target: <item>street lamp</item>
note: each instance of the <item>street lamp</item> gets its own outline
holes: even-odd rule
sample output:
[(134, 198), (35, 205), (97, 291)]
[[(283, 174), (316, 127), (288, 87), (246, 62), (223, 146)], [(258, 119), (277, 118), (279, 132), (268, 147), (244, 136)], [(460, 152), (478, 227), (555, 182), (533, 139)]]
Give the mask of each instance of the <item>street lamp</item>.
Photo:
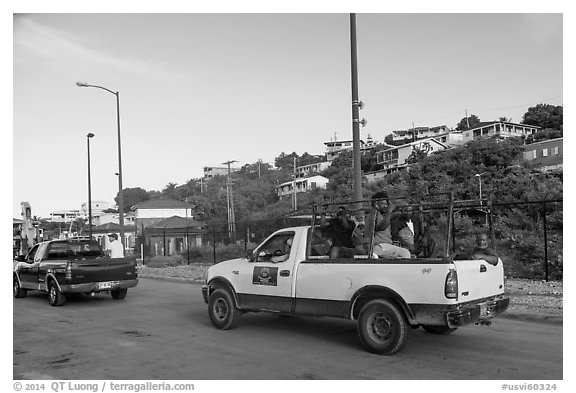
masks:
[(119, 170), (118, 174), (119, 192), (119, 200), (118, 204), (119, 208), (119, 216), (120, 234), (121, 242), (124, 248), (126, 246), (125, 242), (124, 229), (124, 208), (122, 180), (121, 146), (120, 121), (119, 96), (119, 91), (115, 92), (107, 88), (101, 86), (84, 83), (80, 82), (76, 82), (77, 87), (89, 87), (98, 88), (106, 91), (116, 96), (117, 110), (117, 121), (118, 143), (118, 160)]
[(94, 133), (88, 133), (87, 136), (87, 144), (88, 166), (88, 213), (89, 221), (88, 219), (89, 231), (89, 236), (91, 240), (92, 238), (92, 222), (91, 189), (91, 181), (90, 158), (90, 139), (94, 137)]
[(479, 174), (475, 174), (476, 177), (478, 177), (479, 183), (479, 193), (480, 205), (482, 205), (482, 185), (481, 176), (487, 173), (485, 172)]

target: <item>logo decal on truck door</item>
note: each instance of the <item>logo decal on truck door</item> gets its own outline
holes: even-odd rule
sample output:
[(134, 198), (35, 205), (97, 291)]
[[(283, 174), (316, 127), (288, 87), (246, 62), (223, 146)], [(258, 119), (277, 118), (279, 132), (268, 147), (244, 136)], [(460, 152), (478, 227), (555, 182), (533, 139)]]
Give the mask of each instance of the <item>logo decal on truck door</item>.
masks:
[(256, 266), (258, 267), (254, 267), (253, 278), (253, 285), (260, 285), (277, 286), (278, 267), (260, 267)]

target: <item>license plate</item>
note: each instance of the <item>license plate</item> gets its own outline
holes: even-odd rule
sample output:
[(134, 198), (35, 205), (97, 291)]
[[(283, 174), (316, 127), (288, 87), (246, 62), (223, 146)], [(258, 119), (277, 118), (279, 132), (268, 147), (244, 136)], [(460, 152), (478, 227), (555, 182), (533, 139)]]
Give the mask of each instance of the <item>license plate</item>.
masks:
[(487, 315), (487, 305), (486, 303), (482, 303), (478, 306), (480, 306), (480, 316), (482, 317)]
[(98, 287), (100, 288), (98, 289), (110, 289), (112, 286), (112, 282), (101, 282)]

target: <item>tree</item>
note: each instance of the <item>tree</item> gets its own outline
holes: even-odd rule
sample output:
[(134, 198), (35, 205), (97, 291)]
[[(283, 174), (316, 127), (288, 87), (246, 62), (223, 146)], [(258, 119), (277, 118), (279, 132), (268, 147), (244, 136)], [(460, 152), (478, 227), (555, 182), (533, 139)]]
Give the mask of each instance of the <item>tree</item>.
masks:
[(525, 124), (538, 126), (544, 128), (549, 128), (557, 130), (563, 130), (563, 106), (555, 106), (548, 104), (539, 104), (534, 107), (530, 107), (523, 117), (523, 123)]
[[(137, 204), (150, 199), (149, 195), (146, 190), (141, 188), (137, 187), (135, 188), (127, 188), (123, 190), (124, 208), (124, 212), (130, 211), (133, 206)], [(119, 205), (119, 192), (114, 199), (117, 205)]]
[(526, 139), (526, 144), (528, 144), (545, 140), (554, 139), (563, 137), (563, 133), (561, 130), (546, 128), (547, 129), (540, 130), (530, 135)]
[(456, 128), (456, 130), (460, 131), (467, 130), (473, 128), (479, 124), (480, 120), (475, 114), (470, 115), (470, 116), (462, 118), (458, 124)]

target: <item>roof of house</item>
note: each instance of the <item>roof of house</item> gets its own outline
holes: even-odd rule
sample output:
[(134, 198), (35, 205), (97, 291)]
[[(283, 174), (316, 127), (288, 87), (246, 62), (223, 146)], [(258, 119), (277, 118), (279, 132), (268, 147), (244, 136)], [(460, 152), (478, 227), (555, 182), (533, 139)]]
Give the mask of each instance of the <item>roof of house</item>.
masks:
[(135, 205), (133, 208), (134, 210), (139, 209), (175, 209), (192, 208), (192, 206), (188, 203), (176, 200), (170, 199), (150, 199), (152, 200), (145, 201)]
[(445, 148), (449, 147), (445, 144), (439, 141), (434, 137), (435, 138), (431, 138), (419, 139), (413, 142), (411, 142), (401, 145), (397, 146), (389, 145), (387, 146), (383, 149), (378, 152), (380, 152), (394, 150), (398, 150), (405, 147), (417, 145), (424, 142), (432, 141)]
[[(94, 226), (92, 229), (93, 234), (94, 233), (119, 233), (120, 231), (120, 225), (116, 223), (111, 222), (109, 223), (103, 224), (98, 226)], [(124, 228), (125, 232), (134, 232), (136, 228), (135, 227), (134, 225), (125, 225)]]
[(172, 216), (147, 227), (147, 229), (169, 229), (192, 228), (201, 229), (207, 224), (195, 220), (190, 218), (185, 218), (178, 216)]
[(509, 122), (505, 121), (496, 120), (494, 121), (480, 122), (469, 129), (463, 131), (467, 131), (476, 129), (495, 124), (504, 124), (515, 125), (525, 127), (537, 128), (541, 128), (541, 127), (533, 125), (518, 123)]

